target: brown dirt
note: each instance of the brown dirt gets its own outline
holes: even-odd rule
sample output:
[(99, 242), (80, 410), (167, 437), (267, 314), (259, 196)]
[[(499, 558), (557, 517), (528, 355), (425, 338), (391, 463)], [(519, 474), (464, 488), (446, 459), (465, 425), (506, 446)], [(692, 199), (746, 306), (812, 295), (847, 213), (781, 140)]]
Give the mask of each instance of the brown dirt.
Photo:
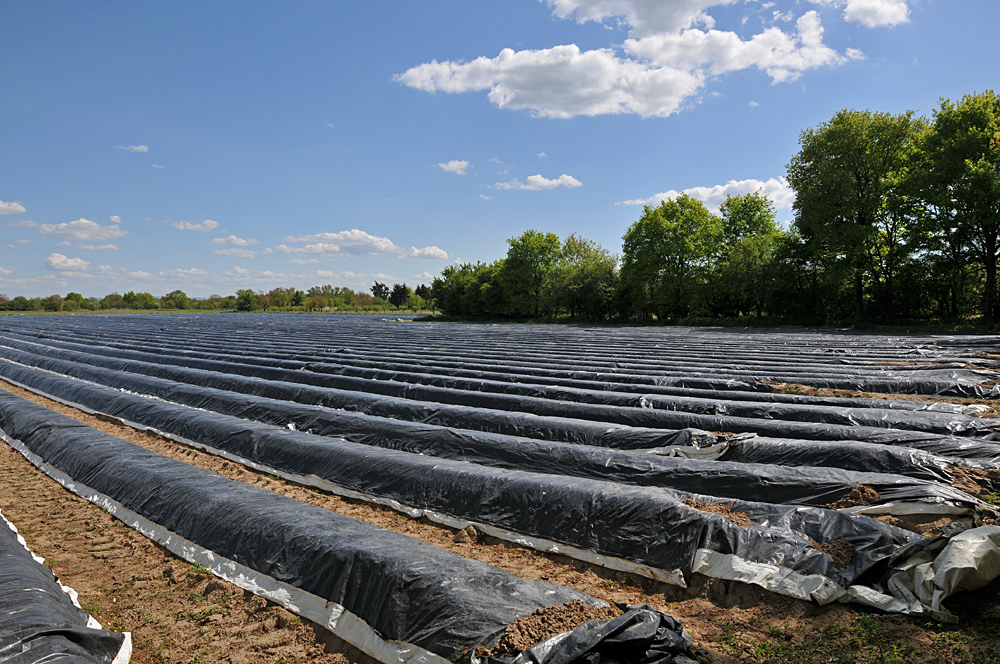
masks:
[(612, 619), (622, 615), (622, 611), (613, 605), (603, 608), (593, 607), (577, 599), (567, 604), (540, 609), (526, 616), (517, 618), (512, 624), (507, 627), (496, 644), (488, 649), (480, 647), (476, 653), (481, 657), (487, 655), (498, 657), (510, 657), (550, 637), (572, 630), (585, 623), (594, 620)]
[(731, 506), (735, 505), (735, 500), (727, 504), (704, 502), (690, 499), (683, 501), (684, 504), (704, 512), (721, 515), (728, 519), (731, 522), (742, 527), (750, 527), (754, 524), (744, 512), (733, 511)]
[(849, 496), (838, 501), (822, 506), (831, 509), (841, 509), (872, 504), (876, 502), (880, 499), (880, 494), (871, 487), (866, 485), (858, 485), (852, 488)]
[[(934, 537), (941, 534), (942, 529), (954, 520), (951, 516), (930, 515), (912, 514), (910, 515), (886, 515), (874, 517), (878, 520), (888, 524), (906, 529), (926, 537)], [(984, 519), (983, 524), (987, 525), (990, 520)]]
[(851, 566), (853, 562), (855, 553), (855, 548), (853, 544), (846, 540), (842, 539), (838, 539), (827, 543), (821, 543), (813, 542), (817, 549), (829, 555), (833, 558), (836, 569), (845, 569)]
[[(479, 534), (478, 542), (454, 543), (456, 531), (404, 516), (386, 508), (348, 500), (307, 489), (168, 441), (158, 436), (102, 420), (0, 381), (0, 387), (106, 432), (174, 458), (384, 527), (519, 575), (571, 587), (609, 602), (649, 604), (679, 619), (694, 639), (695, 648), (703, 664), (740, 664), (765, 661), (771, 649), (820, 642), (848, 650), (852, 657), (840, 661), (875, 661), (872, 648), (854, 637), (855, 625), (862, 620), (884, 630), (913, 653), (913, 662), (989, 662), (978, 654), (984, 647), (1000, 659), (1000, 636), (995, 627), (1000, 616), (1000, 583), (963, 596), (952, 608), (965, 612), (963, 627), (953, 631), (898, 616), (881, 615), (853, 605), (820, 606), (778, 595), (755, 586), (694, 575), (686, 589), (598, 567), (558, 554), (546, 554)], [(47, 559), (61, 579), (81, 593), (81, 601), (107, 628), (132, 631), (135, 639), (134, 663), (228, 661), (241, 664), (280, 661), (280, 657), (254, 648), (263, 646), (254, 636), (245, 643), (225, 646), (244, 649), (212, 660), (211, 650), (200, 659), (197, 639), (222, 634), (214, 620), (203, 625), (186, 617), (216, 606), (197, 589), (208, 581), (193, 574), (188, 588), (187, 564), (96, 507), (69, 493), (5, 445), (0, 445), (0, 509), (26, 533), (33, 550)], [(254, 601), (235, 588), (220, 619), (232, 628), (247, 625), (262, 637), (267, 626), (255, 627)], [(335, 655), (307, 655), (318, 640), (305, 625), (296, 646), (308, 662), (344, 662)], [(268, 616), (284, 616), (284, 628), (274, 621), (275, 632), (295, 628), (295, 617), (272, 605)], [(365, 656), (342, 643), (329, 648), (346, 654), (349, 662), (365, 663)], [(807, 664), (833, 661), (828, 654), (784, 659)], [(163, 576), (168, 567), (185, 573)]]
[[(762, 381), (772, 387), (774, 392), (807, 396), (888, 400), (915, 401), (946, 403), (965, 405), (977, 404), (986, 406), (990, 409), (980, 417), (985, 418), (995, 418), (1000, 417), (1000, 407), (996, 400), (926, 395), (871, 392), (826, 388), (820, 388), (799, 384)], [(986, 387), (991, 387), (993, 383), (982, 383)]]

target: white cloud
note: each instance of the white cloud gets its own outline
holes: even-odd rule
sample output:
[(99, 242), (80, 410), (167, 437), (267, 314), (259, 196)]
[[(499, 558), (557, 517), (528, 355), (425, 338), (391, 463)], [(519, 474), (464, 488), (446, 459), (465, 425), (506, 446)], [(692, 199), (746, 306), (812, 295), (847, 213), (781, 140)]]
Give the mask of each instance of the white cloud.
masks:
[(242, 267), (236, 266), (229, 270), (224, 273), (226, 276), (238, 278), (246, 278), (250, 276), (250, 271)]
[(302, 265), (309, 264), (317, 264), (321, 262), (317, 259), (309, 259), (293, 258), (288, 261), (293, 264), (298, 264)]
[(42, 224), (38, 230), (42, 235), (54, 237), (66, 238), (81, 242), (91, 242), (128, 236), (128, 231), (122, 229), (117, 225), (111, 225), (103, 226), (91, 220), (81, 218), (74, 221), (58, 224)]
[(817, 4), (839, 6), (844, 6), (844, 19), (851, 22), (855, 22), (870, 28), (885, 26), (892, 26), (908, 22), (909, 18), (909, 9), (907, 0), (811, 0)]
[(175, 228), (181, 230), (189, 231), (208, 232), (218, 227), (219, 223), (211, 219), (207, 219), (202, 222), (198, 223), (187, 221), (183, 221), (171, 222), (170, 225)]
[(231, 234), (226, 237), (218, 237), (211, 240), (212, 243), (220, 245), (232, 245), (242, 247), (246, 247), (259, 244), (257, 240), (253, 238), (242, 238)]
[(479, 194), (479, 197), (484, 200), (487, 201), (492, 200), (492, 197), (488, 195), (483, 194)]
[(13, 274), (14, 270), (2, 267), (0, 267), (0, 276), (7, 276), (11, 274)]
[(122, 223), (121, 222), (121, 217), (117, 215), (113, 215), (109, 217), (109, 220), (116, 224)]
[(491, 188), (499, 190), (511, 190), (513, 189), (534, 191), (551, 189), (559, 187), (574, 188), (581, 187), (582, 183), (575, 178), (567, 174), (563, 174), (555, 179), (548, 179), (538, 174), (527, 177), (524, 183), (516, 179), (511, 181), (494, 183)]
[(448, 260), (448, 253), (436, 246), (430, 246), (422, 248), (411, 246), (407, 252), (399, 254), (398, 258), (402, 259), (407, 258), (443, 260)]
[(615, 205), (657, 205), (662, 201), (675, 199), (681, 192), (705, 203), (708, 208), (714, 213), (718, 212), (719, 208), (728, 195), (736, 196), (759, 191), (763, 195), (769, 197), (777, 209), (790, 209), (794, 201), (794, 193), (784, 176), (763, 181), (757, 179), (731, 180), (723, 185), (692, 187), (679, 192), (674, 190), (655, 194), (647, 198), (626, 200)]
[(22, 203), (18, 202), (10, 202), (0, 201), (0, 216), (11, 214), (21, 214), (26, 213), (26, 209)]
[(257, 252), (241, 247), (231, 247), (233, 248), (219, 249), (215, 250), (215, 255), (221, 255), (232, 256), (240, 258), (254, 258)]
[(37, 222), (30, 220), (14, 220), (10, 221), (4, 222), (4, 226), (9, 227), (16, 227), (33, 228), (38, 227), (39, 224)]
[(544, 152), (540, 152), (536, 154), (537, 158), (543, 158), (547, 157), (547, 154)]
[(139, 153), (145, 153), (149, 152), (148, 146), (141, 144), (137, 145), (121, 145), (115, 146), (119, 149)]
[[(713, 30), (714, 20), (706, 11), (712, 7), (736, 3), (731, 0), (547, 0), (556, 18), (573, 18), (579, 23), (612, 19), (629, 27), (629, 38), (619, 46), (583, 51), (575, 43), (536, 50), (503, 49), (495, 59), (483, 56), (470, 61), (434, 61), (418, 65), (394, 77), (397, 82), (422, 91), (455, 93), (487, 90), (489, 100), (499, 108), (530, 111), (536, 116), (562, 118), (627, 113), (648, 117), (667, 117), (695, 99), (712, 76), (754, 68), (765, 71), (775, 84), (794, 80), (812, 68), (835, 66), (860, 57), (860, 52), (850, 49), (842, 54), (825, 45), (818, 12), (806, 12), (796, 20), (794, 33), (772, 26), (746, 40), (734, 31)], [(847, 1), (847, 16), (859, 15), (864, 4), (868, 16), (875, 14), (874, 4), (884, 14), (891, 13), (889, 5), (904, 4), (905, 0), (812, 0), (823, 2)], [(794, 13), (775, 14), (775, 20), (792, 21)]]
[(97, 250), (118, 251), (119, 249), (118, 245), (111, 243), (102, 245), (84, 244), (78, 245), (80, 249), (91, 250)]
[(49, 268), (61, 271), (81, 271), (86, 270), (89, 266), (89, 262), (80, 258), (70, 258), (60, 253), (52, 253), (45, 259), (45, 263)]
[(158, 164), (152, 164), (151, 166), (154, 168), (163, 170), (164, 168), (165, 170), (165, 166)]
[(159, 272), (159, 277), (184, 278), (199, 278), (210, 274), (206, 270), (198, 268), (189, 268), (185, 269), (179, 268)]
[(760, 106), (760, 103), (757, 102), (753, 100), (752, 99), (749, 103), (749, 106), (754, 108)]
[(412, 279), (414, 281), (420, 283), (431, 281), (437, 276), (426, 271), (413, 276)]
[(310, 243), (300, 247), (292, 247), (282, 244), (275, 247), (275, 251), (286, 253), (319, 254), (330, 255), (373, 255), (403, 251), (388, 238), (375, 236), (358, 229), (352, 229), (347, 231), (319, 233), (308, 235), (284, 237), (284, 241), (290, 243)]
[(465, 175), (467, 169), (471, 166), (469, 161), (464, 160), (453, 160), (443, 163), (435, 164), (445, 172), (454, 173), (458, 175)]
[(148, 272), (142, 271), (131, 271), (133, 272), (128, 272), (126, 276), (131, 279), (149, 280), (153, 278), (154, 275)]

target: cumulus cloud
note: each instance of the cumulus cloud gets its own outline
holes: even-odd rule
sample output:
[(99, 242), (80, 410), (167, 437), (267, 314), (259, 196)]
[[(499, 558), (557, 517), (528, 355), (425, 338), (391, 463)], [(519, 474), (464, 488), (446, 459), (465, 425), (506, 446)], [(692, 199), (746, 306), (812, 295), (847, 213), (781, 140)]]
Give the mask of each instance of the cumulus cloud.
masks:
[(559, 187), (574, 188), (581, 187), (582, 183), (575, 178), (567, 174), (563, 174), (555, 179), (548, 179), (538, 174), (527, 177), (523, 183), (516, 179), (511, 181), (494, 183), (491, 188), (499, 190), (512, 190), (512, 189), (533, 191), (553, 189)]
[(718, 212), (719, 208), (728, 195), (737, 196), (758, 191), (771, 199), (777, 209), (790, 209), (794, 201), (794, 194), (785, 177), (763, 181), (756, 179), (732, 180), (722, 185), (692, 187), (679, 192), (675, 190), (658, 193), (646, 198), (623, 201), (615, 205), (657, 205), (662, 201), (675, 199), (679, 194), (683, 193), (701, 201), (714, 213)]
[(219, 226), (219, 223), (211, 219), (207, 219), (202, 222), (196, 223), (189, 221), (183, 221), (171, 222), (170, 225), (176, 229), (188, 231), (207, 232), (214, 230)]
[(141, 144), (137, 145), (121, 145), (115, 146), (119, 149), (132, 152), (141, 153), (145, 153), (149, 152), (148, 146)]
[(246, 247), (259, 244), (257, 240), (253, 238), (242, 238), (231, 234), (226, 237), (218, 237), (211, 240), (212, 243), (220, 245), (231, 245), (241, 247)]
[(117, 224), (121, 223), (121, 219), (119, 215), (110, 215), (109, 220), (116, 224)]
[[(529, 111), (537, 116), (562, 118), (627, 113), (648, 117), (667, 117), (698, 96), (712, 76), (754, 68), (767, 72), (774, 84), (794, 80), (807, 70), (841, 65), (862, 55), (851, 48), (841, 54), (823, 43), (823, 31), (818, 11), (807, 11), (797, 18), (793, 32), (773, 26), (747, 38), (733, 31), (715, 30), (709, 7), (734, 4), (734, 0), (548, 0), (555, 18), (574, 19), (579, 23), (615, 21), (630, 28), (628, 39), (622, 44), (591, 50), (581, 50), (575, 43), (534, 50), (504, 49), (495, 57), (482, 56), (470, 61), (432, 61), (411, 68), (393, 78), (399, 83), (422, 91), (455, 93), (487, 90), (489, 100), (499, 108)], [(845, 18), (867, 22), (894, 20), (906, 0), (812, 0), (825, 3), (846, 2)], [(795, 13), (777, 13), (774, 20), (791, 21)]]
[(451, 161), (435, 164), (445, 172), (453, 173), (459, 175), (465, 175), (467, 170), (471, 165), (469, 161), (463, 160), (451, 160)]
[(60, 271), (74, 271), (79, 272), (85, 270), (89, 267), (89, 262), (80, 258), (70, 258), (63, 254), (59, 253), (51, 253), (45, 260), (45, 265), (52, 269)]
[(11, 214), (21, 214), (26, 213), (26, 209), (21, 202), (10, 202), (0, 201), (0, 216)]
[(300, 247), (290, 247), (284, 243), (273, 248), (278, 252), (289, 253), (335, 255), (373, 255), (402, 251), (389, 238), (376, 236), (357, 229), (345, 230), (347, 231), (321, 233), (297, 236), (288, 236), (283, 239), (287, 243), (308, 243)]
[(309, 259), (293, 258), (288, 261), (293, 264), (298, 264), (302, 265), (309, 264), (317, 264), (321, 262), (317, 259)]
[(242, 267), (236, 266), (229, 270), (227, 270), (224, 274), (229, 277), (240, 278), (246, 278), (250, 276), (250, 271)]
[(230, 247), (232, 248), (218, 249), (213, 252), (217, 255), (233, 256), (240, 258), (254, 258), (257, 252), (241, 247)]
[(14, 273), (13, 269), (3, 268), (5, 267), (0, 266), (0, 276), (7, 276)]
[(118, 245), (111, 243), (102, 245), (84, 244), (78, 245), (80, 249), (91, 250), (97, 250), (118, 251), (119, 249)]
[(126, 276), (131, 279), (149, 280), (153, 278), (154, 275), (148, 272), (142, 271), (132, 271), (128, 272)]
[(128, 236), (128, 231), (122, 229), (117, 225), (109, 225), (103, 226), (91, 220), (81, 218), (74, 221), (57, 224), (43, 224), (39, 227), (39, 231), (42, 235), (69, 239), (81, 242), (91, 242)]
[(448, 260), (448, 253), (436, 246), (430, 246), (419, 248), (412, 246), (407, 252), (398, 255), (399, 259), (409, 258), (433, 260)]
[(909, 18), (909, 9), (907, 0), (811, 0), (817, 4), (844, 7), (844, 19), (850, 22), (855, 22), (870, 28), (886, 26), (892, 26), (908, 22)]

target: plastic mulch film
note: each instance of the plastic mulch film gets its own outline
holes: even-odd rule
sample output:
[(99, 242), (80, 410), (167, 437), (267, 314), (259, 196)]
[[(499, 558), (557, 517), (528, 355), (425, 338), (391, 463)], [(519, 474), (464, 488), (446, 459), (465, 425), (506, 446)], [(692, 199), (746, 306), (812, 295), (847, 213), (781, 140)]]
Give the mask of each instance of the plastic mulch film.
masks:
[(131, 654), (131, 634), (105, 631), (98, 622), (80, 607), (74, 590), (62, 585), (44, 564), (44, 560), (32, 553), (14, 525), (0, 513), (0, 662), (7, 664), (29, 664), (37, 662), (72, 662), (82, 664), (128, 664)]
[[(583, 593), (539, 581), (531, 581), (380, 528), (170, 459), (113, 437), (7, 393), (0, 393), (0, 423), (5, 440), (64, 486), (95, 503), (190, 562), (202, 564), (213, 573), (312, 620), (381, 661), (451, 662), (495, 638), (518, 616), (576, 600), (596, 606), (607, 605)], [(664, 648), (664, 661), (687, 662), (688, 642), (676, 622), (676, 635), (652, 635), (647, 642), (653, 649)], [(588, 655), (577, 649), (569, 660)]]

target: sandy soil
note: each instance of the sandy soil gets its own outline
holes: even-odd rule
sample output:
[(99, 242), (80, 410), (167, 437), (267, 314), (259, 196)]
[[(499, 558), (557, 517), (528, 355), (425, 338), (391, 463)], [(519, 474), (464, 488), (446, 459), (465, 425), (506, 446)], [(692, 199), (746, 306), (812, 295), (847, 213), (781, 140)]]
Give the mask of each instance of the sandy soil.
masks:
[[(795, 394), (807, 396), (867, 399), (935, 402), (968, 405), (973, 404), (987, 406), (989, 410), (982, 415), (983, 419), (1000, 417), (1000, 406), (996, 400), (954, 397), (944, 397), (932, 395), (899, 394), (893, 393), (868, 392), (851, 390), (827, 388), (819, 388), (811, 386), (791, 383), (777, 383), (765, 381), (763, 383), (771, 386), (773, 391), (778, 393)], [(983, 382), (983, 386), (992, 388), (993, 382)], [(971, 367), (992, 371), (997, 370), (980, 367)]]
[[(770, 593), (760, 588), (695, 575), (688, 590), (600, 568), (554, 554), (545, 554), (481, 535), (456, 543), (456, 532), (379, 507), (352, 501), (298, 486), (177, 444), (156, 435), (109, 422), (0, 382), (0, 387), (121, 438), (197, 466), (402, 533), (466, 557), (477, 559), (522, 576), (572, 587), (604, 600), (634, 604), (649, 604), (676, 617), (693, 636), (699, 659), (707, 664), (777, 661), (790, 662), (1000, 662), (1000, 582), (963, 596), (951, 606), (964, 620), (958, 628), (881, 614), (851, 605), (820, 606)], [(82, 602), (107, 628), (132, 631), (136, 642), (135, 662), (343, 662), (339, 652), (355, 663), (365, 658), (341, 643), (324, 655), (314, 630), (287, 612), (251, 597), (217, 579), (207, 577), (90, 504), (69, 493), (6, 446), (0, 445), (0, 463), (5, 481), (0, 482), (0, 507), (22, 531), (38, 554), (44, 556), (60, 578), (80, 592)]]

